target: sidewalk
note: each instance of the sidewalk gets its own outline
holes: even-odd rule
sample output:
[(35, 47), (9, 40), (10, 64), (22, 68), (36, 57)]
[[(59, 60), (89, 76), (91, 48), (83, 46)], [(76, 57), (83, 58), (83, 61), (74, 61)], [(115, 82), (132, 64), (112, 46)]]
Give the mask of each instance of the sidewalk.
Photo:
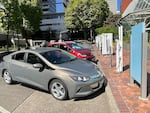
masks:
[(121, 73), (117, 73), (116, 70), (116, 55), (113, 55), (112, 58), (112, 68), (110, 65), (110, 57), (108, 56), (103, 56), (96, 46), (94, 45), (93, 47), (102, 69), (105, 74), (113, 96), (118, 108), (120, 112), (121, 113), (150, 113), (150, 77), (150, 60), (148, 60), (147, 71), (148, 69), (148, 95), (149, 93), (147, 100), (143, 100), (139, 98), (141, 95), (141, 90), (139, 85), (135, 83), (136, 84), (131, 85), (129, 84), (130, 80), (130, 69), (129, 67), (130, 63), (129, 59), (130, 51), (128, 50), (123, 50), (123, 61), (124, 71)]

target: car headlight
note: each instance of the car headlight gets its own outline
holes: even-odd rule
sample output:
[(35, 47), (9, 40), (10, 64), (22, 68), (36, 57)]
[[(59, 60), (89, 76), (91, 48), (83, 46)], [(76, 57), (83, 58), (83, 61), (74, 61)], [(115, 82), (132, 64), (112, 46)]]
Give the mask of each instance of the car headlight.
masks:
[(90, 77), (88, 76), (77, 76), (71, 75), (73, 76), (70, 76), (73, 80), (78, 81), (86, 82), (90, 80)]
[(99, 74), (102, 74), (102, 72), (96, 65), (95, 67), (96, 69)]

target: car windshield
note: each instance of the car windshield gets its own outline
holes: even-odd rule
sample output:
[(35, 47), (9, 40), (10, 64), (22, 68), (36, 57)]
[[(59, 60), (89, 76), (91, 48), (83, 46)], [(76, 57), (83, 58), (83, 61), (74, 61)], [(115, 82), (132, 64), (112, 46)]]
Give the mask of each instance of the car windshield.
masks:
[(76, 59), (76, 57), (64, 51), (58, 50), (54, 50), (52, 51), (48, 51), (40, 54), (43, 56), (50, 62), (53, 64), (60, 64), (71, 61), (75, 59)]
[(75, 43), (69, 43), (68, 45), (74, 49), (77, 50), (83, 50), (84, 48)]

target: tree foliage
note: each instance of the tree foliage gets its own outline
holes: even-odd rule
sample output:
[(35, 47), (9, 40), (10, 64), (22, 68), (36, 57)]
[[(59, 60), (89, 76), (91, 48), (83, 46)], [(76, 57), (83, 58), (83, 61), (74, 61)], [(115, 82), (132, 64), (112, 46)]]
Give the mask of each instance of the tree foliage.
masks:
[[(30, 31), (30, 33), (31, 33), (35, 32), (39, 30), (39, 26), (42, 12), (41, 13), (41, 9), (38, 3), (38, 0), (20, 0), (0, 0), (0, 1), (4, 7), (2, 9), (5, 14), (1, 13), (0, 15), (2, 20), (3, 27), (5, 30), (12, 30), (16, 32), (17, 33), (22, 33), (24, 31)], [(8, 26), (10, 28), (8, 29)]]
[(67, 28), (78, 29), (95, 28), (96, 28), (103, 25), (103, 23), (108, 15), (109, 15), (109, 10), (107, 2), (104, 0), (71, 0), (68, 6), (65, 11), (65, 20), (66, 26)]
[(108, 26), (97, 28), (96, 30), (99, 34), (106, 33), (110, 33), (117, 34), (118, 30), (117, 32), (117, 27), (116, 27), (112, 25), (108, 25)]
[(120, 14), (116, 14), (110, 13), (105, 22), (104, 21), (104, 26), (112, 25), (113, 26), (117, 26), (115, 27), (119, 26), (117, 24), (120, 17), (121, 19), (121, 15)]
[(33, 1), (29, 0), (25, 0), (27, 1), (21, 3), (21, 5), (20, 5), (23, 17), (23, 26), (25, 29), (26, 30), (33, 32), (35, 32), (39, 30), (39, 27), (42, 13), (41, 10), (40, 6), (37, 1), (38, 0), (31, 0)]
[(16, 0), (12, 1), (14, 2), (7, 0), (0, 0), (0, 1), (3, 5), (5, 7), (1, 7), (1, 11), (0, 15), (2, 23), (2, 26), (5, 30), (6, 31), (8, 32), (9, 29), (13, 30), (14, 29), (19, 29), (18, 26), (20, 26), (21, 18), (20, 12), (17, 6), (18, 5), (18, 1)]
[(113, 15), (111, 12), (110, 15), (109, 15), (104, 23), (103, 27), (97, 28), (96, 31), (98, 34), (107, 33), (113, 33), (114, 34), (114, 38), (118, 38), (118, 29), (117, 22), (121, 15), (117, 14)]

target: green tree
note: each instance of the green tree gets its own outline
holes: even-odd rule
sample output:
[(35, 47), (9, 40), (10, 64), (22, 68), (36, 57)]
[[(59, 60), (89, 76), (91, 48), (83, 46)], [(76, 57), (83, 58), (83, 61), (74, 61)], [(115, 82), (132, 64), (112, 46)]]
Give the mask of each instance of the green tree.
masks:
[(21, 22), (22, 24), (22, 19), (20, 13), (21, 13), (18, 6), (19, 4), (18, 5), (18, 0), (11, 1), (9, 0), (0, 0), (0, 1), (3, 5), (3, 7), (1, 7), (1, 14), (0, 12), (1, 22), (2, 22), (1, 25), (3, 26), (0, 26), (4, 29), (4, 33), (8, 32), (7, 33), (7, 51), (8, 49), (8, 39), (10, 32), (11, 34), (14, 33), (16, 30), (17, 32), (17, 33), (21, 31), (20, 28)]
[(118, 19), (122, 16), (118, 14), (114, 14), (114, 16), (111, 12), (110, 15), (109, 15), (104, 23), (105, 24), (101, 27), (96, 29), (96, 31), (98, 34), (107, 33), (113, 33), (114, 37), (114, 39), (117, 39), (118, 37), (118, 26), (117, 25)]
[(39, 27), (42, 13), (41, 8), (38, 2), (38, 0), (31, 0), (33, 1), (29, 0), (28, 0), (21, 2), (21, 5), (20, 5), (23, 17), (23, 28), (24, 26), (25, 30), (29, 30), (31, 32), (35, 32), (39, 30)]
[[(91, 35), (94, 29), (103, 25), (103, 23), (106, 19), (109, 14), (109, 10), (107, 2), (104, 0), (77, 0), (79, 1), (75, 0), (72, 0), (68, 6), (65, 11), (65, 17), (66, 27), (72, 29), (78, 29), (86, 31), (88, 29), (92, 30), (91, 31)], [(91, 36), (92, 38), (92, 35)]]
[[(0, 14), (1, 17), (3, 21), (2, 24), (4, 25), (2, 25), (5, 30), (9, 32), (10, 29), (16, 32), (17, 34), (20, 33), (27, 39), (27, 37), (28, 35), (34, 33), (39, 30), (39, 27), (42, 13), (38, 0), (12, 0), (0, 0), (0, 1), (4, 7), (3, 10), (5, 14)], [(26, 35), (24, 35), (25, 33)]]
[(23, 1), (25, 0), (20, 0), (20, 6), (22, 13), (23, 17), (22, 34), (23, 36), (26, 40), (27, 47), (31, 45), (29, 44), (28, 39), (30, 38), (32, 37), (30, 37), (32, 33), (33, 34), (37, 31), (39, 31), (39, 27), (42, 13), (38, 0), (27, 0)]

